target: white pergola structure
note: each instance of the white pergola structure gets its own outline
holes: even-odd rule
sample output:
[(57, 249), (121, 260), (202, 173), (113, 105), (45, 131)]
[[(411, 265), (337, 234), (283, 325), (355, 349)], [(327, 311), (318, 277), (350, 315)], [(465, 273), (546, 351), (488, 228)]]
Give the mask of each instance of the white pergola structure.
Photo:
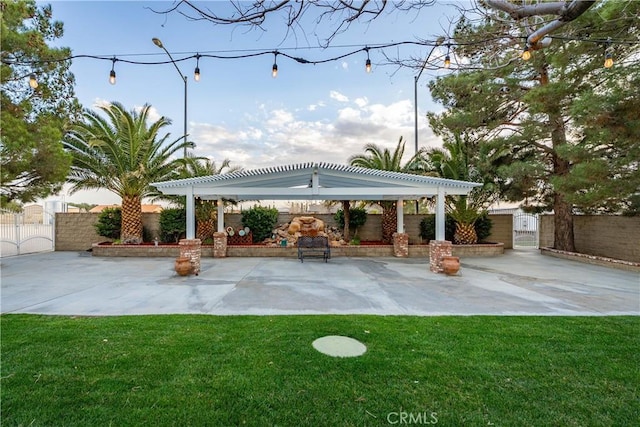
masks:
[(224, 231), (223, 199), (240, 201), (253, 200), (384, 200), (397, 201), (397, 233), (404, 233), (403, 214), (403, 201), (436, 196), (436, 241), (445, 241), (445, 205), (444, 200), (446, 195), (467, 195), (473, 188), (483, 185), (478, 183), (357, 167), (330, 163), (301, 163), (296, 164), (169, 181), (152, 183), (158, 190), (165, 194), (186, 196), (186, 239), (195, 238), (195, 197), (205, 200), (218, 200), (217, 231)]

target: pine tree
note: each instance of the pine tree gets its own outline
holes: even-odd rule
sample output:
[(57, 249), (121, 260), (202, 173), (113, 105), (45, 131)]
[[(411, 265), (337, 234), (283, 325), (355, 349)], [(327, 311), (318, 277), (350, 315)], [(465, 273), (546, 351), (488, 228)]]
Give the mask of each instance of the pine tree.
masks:
[(69, 48), (52, 48), (47, 44), (63, 36), (63, 23), (51, 20), (53, 15), (51, 6), (37, 6), (35, 1), (3, 0), (0, 6), (2, 29), (0, 37), (2, 44), (0, 72), (1, 80), (1, 100), (0, 109), (2, 128), (0, 139), (0, 202), (2, 207), (15, 206), (54, 194), (62, 188), (72, 159), (62, 148), (62, 138), (71, 123), (78, 118), (81, 108), (75, 97), (73, 87), (75, 78), (69, 71), (71, 62), (62, 60), (70, 55)]
[[(460, 62), (468, 62), (461, 71), (438, 79), (430, 85), (433, 97), (447, 108), (444, 113), (429, 115), (433, 129), (472, 133), (480, 142), (482, 151), (490, 161), (483, 165), (485, 175), (493, 175), (504, 199), (521, 202), (524, 208), (540, 211), (553, 211), (555, 215), (555, 248), (575, 252), (572, 214), (581, 211), (598, 211), (619, 212), (629, 204), (633, 193), (640, 187), (638, 123), (637, 113), (640, 109), (638, 44), (640, 1), (606, 1), (592, 7), (576, 20), (561, 28), (549, 46), (533, 52), (530, 61), (520, 59), (527, 26), (518, 35), (504, 13), (489, 10), (477, 21), (462, 19), (456, 28), (453, 52)], [(603, 68), (606, 47), (615, 59), (614, 68)]]

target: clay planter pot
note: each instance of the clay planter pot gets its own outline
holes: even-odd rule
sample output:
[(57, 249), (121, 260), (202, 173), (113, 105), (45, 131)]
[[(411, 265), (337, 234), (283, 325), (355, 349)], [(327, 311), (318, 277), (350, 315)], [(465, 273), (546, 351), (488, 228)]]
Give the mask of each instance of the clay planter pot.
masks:
[(459, 271), (460, 267), (459, 257), (449, 256), (443, 256), (442, 259), (442, 264), (443, 272), (448, 275), (455, 275)]
[(175, 261), (175, 270), (179, 276), (186, 276), (192, 273), (192, 267), (190, 258), (186, 257), (178, 257)]

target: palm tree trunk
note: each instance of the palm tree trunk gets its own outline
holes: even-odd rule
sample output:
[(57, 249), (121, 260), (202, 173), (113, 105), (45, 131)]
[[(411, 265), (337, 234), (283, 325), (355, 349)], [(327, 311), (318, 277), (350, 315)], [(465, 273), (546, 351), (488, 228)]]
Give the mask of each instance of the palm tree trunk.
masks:
[(350, 238), (349, 234), (350, 212), (350, 201), (346, 200), (342, 201), (343, 214), (344, 224), (343, 233), (343, 237), (346, 242), (349, 242)]
[(202, 220), (197, 220), (196, 227), (196, 238), (204, 241), (208, 239), (213, 238), (214, 228), (214, 223), (213, 219), (206, 219)]
[(393, 240), (393, 235), (397, 230), (397, 221), (396, 202), (382, 202), (381, 204), (383, 208), (382, 217), (382, 239), (383, 243), (390, 244)]
[(143, 227), (142, 222), (141, 198), (137, 196), (124, 196), (122, 200), (122, 214), (121, 239), (123, 243), (138, 244), (142, 242)]

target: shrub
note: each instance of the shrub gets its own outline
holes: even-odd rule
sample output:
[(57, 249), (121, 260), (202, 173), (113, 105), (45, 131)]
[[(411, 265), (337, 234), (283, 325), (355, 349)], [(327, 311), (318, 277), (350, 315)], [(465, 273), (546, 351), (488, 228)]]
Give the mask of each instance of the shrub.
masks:
[[(367, 220), (367, 211), (363, 208), (349, 208), (349, 227), (355, 229), (357, 234), (357, 230), (365, 224)], [(338, 210), (334, 215), (335, 220), (341, 229), (345, 228), (344, 227), (344, 210)]]
[(98, 235), (112, 239), (119, 239), (121, 234), (121, 208), (106, 208), (99, 214), (98, 221), (94, 226)]
[[(482, 242), (491, 235), (492, 221), (486, 212), (477, 219), (474, 225), (475, 230), (478, 237), (478, 242)], [(425, 240), (435, 240), (435, 215), (431, 214), (424, 217), (420, 223), (420, 236)], [(445, 239), (453, 242), (456, 226), (456, 221), (447, 213), (445, 221)]]
[[(421, 220), (420, 225), (420, 235), (422, 239), (427, 241), (435, 239), (435, 214), (431, 214), (426, 216)], [(455, 233), (455, 226), (456, 222), (451, 216), (447, 214), (445, 220), (445, 239), (449, 241), (453, 241), (453, 237)]]
[(153, 239), (153, 231), (143, 225), (143, 242), (151, 242)]
[(478, 238), (478, 242), (482, 243), (490, 236), (492, 227), (492, 221), (489, 217), (488, 213), (484, 212), (475, 222), (475, 230)]
[(278, 220), (278, 211), (274, 208), (267, 208), (259, 206), (255, 206), (252, 208), (242, 212), (242, 223), (243, 227), (249, 227), (252, 232), (252, 237), (253, 243), (257, 243), (272, 235), (273, 230)]
[(186, 211), (182, 208), (168, 208), (162, 210), (160, 214), (159, 224), (160, 228), (160, 238), (163, 243), (178, 243), (181, 238), (186, 235)]

